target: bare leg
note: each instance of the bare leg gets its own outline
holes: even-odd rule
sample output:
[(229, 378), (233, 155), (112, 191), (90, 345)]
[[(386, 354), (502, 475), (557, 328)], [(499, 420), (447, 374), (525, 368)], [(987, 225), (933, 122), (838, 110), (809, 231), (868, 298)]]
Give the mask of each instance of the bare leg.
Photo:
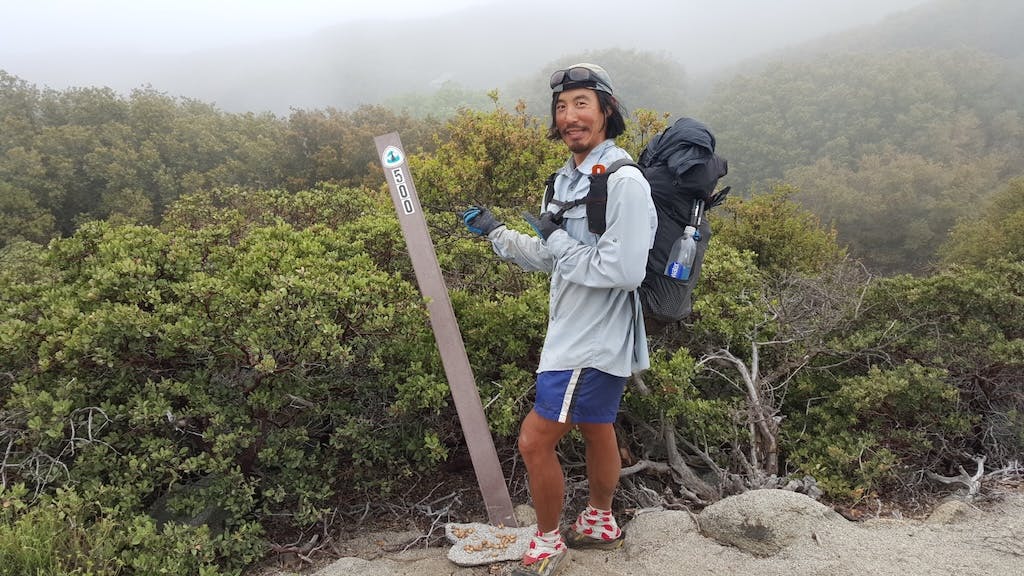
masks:
[(518, 440), (518, 446), (527, 469), (529, 485), (537, 516), (538, 529), (543, 532), (549, 532), (558, 528), (564, 497), (564, 475), (555, 450), (559, 440), (571, 429), (571, 424), (548, 420), (531, 410), (522, 423)]
[(613, 424), (609, 423), (605, 424), (582, 423), (578, 425), (584, 437), (586, 449), (586, 457), (588, 480), (590, 495), (590, 504), (596, 508), (607, 510), (611, 509), (613, 494), (618, 484), (621, 465), (621, 460)]

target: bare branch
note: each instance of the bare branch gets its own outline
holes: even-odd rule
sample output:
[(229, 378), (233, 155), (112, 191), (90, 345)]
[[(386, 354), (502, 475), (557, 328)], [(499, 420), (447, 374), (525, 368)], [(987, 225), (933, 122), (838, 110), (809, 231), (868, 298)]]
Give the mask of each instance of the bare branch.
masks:
[(1018, 460), (1013, 460), (1001, 469), (991, 471), (984, 476), (982, 480), (988, 480), (1006, 477), (1020, 477), (1024, 476), (1024, 464)]
[(688, 496), (696, 502), (701, 504), (717, 499), (717, 493), (713, 488), (693, 472), (677, 449), (675, 428), (672, 422), (663, 417), (663, 427), (662, 432), (667, 452), (670, 467), (674, 473), (675, 480), (681, 485), (681, 489), (692, 492), (692, 496)]
[(620, 479), (629, 476), (648, 470), (652, 470), (657, 473), (662, 474), (673, 472), (669, 464), (647, 460), (641, 460), (631, 466), (620, 469)]
[(942, 476), (929, 471), (925, 473), (929, 479), (948, 485), (953, 484), (958, 484), (964, 486), (967, 490), (964, 498), (969, 501), (973, 499), (980, 491), (982, 483), (981, 480), (984, 476), (984, 463), (987, 456), (976, 456), (971, 458), (977, 463), (977, 471), (972, 475), (967, 472), (962, 466), (958, 466), (961, 475), (953, 477)]
[(641, 373), (634, 373), (630, 379), (637, 389), (638, 393), (642, 396), (650, 396), (650, 391), (644, 382), (640, 374)]

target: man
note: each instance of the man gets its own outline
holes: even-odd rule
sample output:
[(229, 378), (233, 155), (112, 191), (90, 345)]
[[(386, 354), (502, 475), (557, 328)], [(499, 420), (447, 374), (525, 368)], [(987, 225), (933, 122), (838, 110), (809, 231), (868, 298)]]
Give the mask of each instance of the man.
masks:
[[(528, 270), (551, 273), (549, 323), (538, 369), (535, 405), (521, 425), (518, 446), (528, 472), (529, 486), (537, 514), (538, 531), (515, 574), (547, 576), (556, 572), (567, 562), (566, 546), (611, 548), (621, 545), (623, 536), (611, 512), (612, 496), (618, 481), (621, 463), (613, 426), (627, 377), (649, 367), (646, 336), (636, 289), (644, 278), (648, 252), (653, 243), (657, 218), (648, 183), (638, 169), (628, 165), (609, 175), (605, 231), (599, 235), (589, 231), (586, 205), (563, 208), (572, 201), (586, 197), (590, 185), (589, 176), (630, 155), (612, 140), (625, 130), (625, 120), (607, 72), (599, 66), (583, 62), (551, 75), (552, 102), (549, 138), (564, 141), (572, 155), (555, 176), (553, 202), (541, 207), (541, 216), (526, 215), (539, 237), (509, 230), (485, 208), (471, 207), (462, 214), (467, 229), (488, 239), (497, 255)], [(562, 534), (558, 531), (564, 498), (564, 476), (555, 450), (559, 440), (575, 425), (585, 440), (590, 504)]]

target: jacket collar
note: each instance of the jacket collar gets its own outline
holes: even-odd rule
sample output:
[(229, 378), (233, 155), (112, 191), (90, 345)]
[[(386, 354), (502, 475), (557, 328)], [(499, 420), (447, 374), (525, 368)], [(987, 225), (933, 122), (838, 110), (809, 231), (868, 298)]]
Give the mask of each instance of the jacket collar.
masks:
[(599, 163), (605, 152), (615, 145), (614, 139), (607, 139), (592, 149), (583, 162), (578, 166), (574, 166), (574, 162), (571, 156), (561, 170), (564, 174), (569, 175), (575, 170), (584, 175), (591, 174), (594, 166)]

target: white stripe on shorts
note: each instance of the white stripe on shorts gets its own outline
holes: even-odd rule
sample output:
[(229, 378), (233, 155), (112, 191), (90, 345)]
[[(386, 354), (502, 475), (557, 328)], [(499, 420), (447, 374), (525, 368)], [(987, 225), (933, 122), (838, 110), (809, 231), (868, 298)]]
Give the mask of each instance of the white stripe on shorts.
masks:
[(558, 418), (558, 422), (563, 423), (567, 422), (575, 389), (583, 370), (581, 367), (573, 370), (572, 374), (566, 388), (561, 409)]

